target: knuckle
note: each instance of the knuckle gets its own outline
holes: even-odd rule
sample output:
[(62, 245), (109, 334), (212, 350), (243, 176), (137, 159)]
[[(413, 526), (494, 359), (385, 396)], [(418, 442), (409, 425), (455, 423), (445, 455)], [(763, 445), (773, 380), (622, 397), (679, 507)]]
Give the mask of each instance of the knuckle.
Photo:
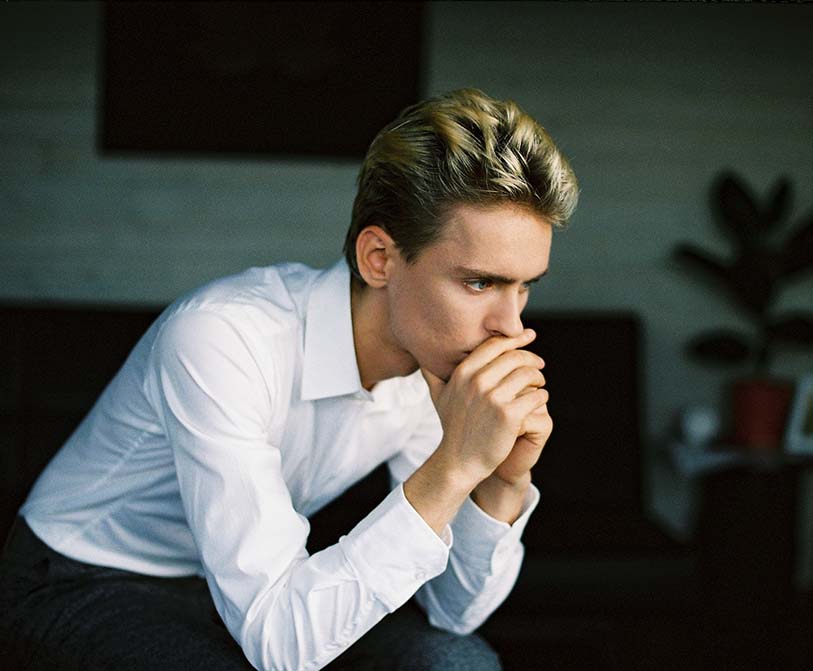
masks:
[(515, 369), (524, 366), (525, 360), (520, 350), (508, 350), (501, 355), (502, 360)]
[(523, 355), (524, 360), (527, 362), (527, 365), (532, 366), (538, 368), (542, 360), (539, 356), (532, 352), (527, 350), (519, 350)]
[(488, 389), (483, 374), (479, 373), (474, 375), (471, 379), (471, 389), (478, 395), (487, 395)]
[(488, 404), (500, 410), (504, 409), (504, 405), (501, 401), (501, 399), (496, 389), (492, 389), (485, 393), (484, 392), (484, 397)]
[(461, 369), (462, 363), (453, 370), (449, 378), (446, 389), (451, 389), (456, 388), (464, 377), (463, 371)]
[(526, 364), (527, 365), (538, 368), (545, 363), (542, 358), (533, 352), (525, 349), (519, 349), (521, 350), (516, 350), (522, 357)]
[(533, 353), (525, 350), (517, 350), (521, 364), (532, 368), (535, 370), (539, 370), (544, 367), (544, 362), (540, 357)]
[(544, 384), (544, 380), (539, 373), (539, 371), (533, 368), (522, 368), (519, 380), (528, 387), (539, 388)]
[(515, 419), (515, 411), (510, 406), (502, 404), (496, 404), (495, 408), (498, 416), (499, 420), (504, 423), (512, 423)]
[(488, 350), (498, 350), (505, 347), (504, 338), (503, 336), (492, 336), (483, 342), (481, 346)]
[(513, 349), (506, 354), (511, 358), (511, 362), (515, 362), (519, 365), (525, 364), (527, 361), (527, 355), (530, 353), (525, 350)]
[(457, 365), (454, 370), (450, 379), (455, 379), (460, 380), (469, 377), (471, 371), (470, 370), (471, 366), (468, 360), (469, 359), (465, 359)]

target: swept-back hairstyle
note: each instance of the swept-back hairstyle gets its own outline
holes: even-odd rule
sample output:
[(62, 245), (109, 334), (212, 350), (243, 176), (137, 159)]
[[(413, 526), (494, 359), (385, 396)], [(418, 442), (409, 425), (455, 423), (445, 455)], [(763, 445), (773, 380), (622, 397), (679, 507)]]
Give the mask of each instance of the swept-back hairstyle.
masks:
[(392, 237), (405, 260), (412, 264), (424, 248), (436, 241), (441, 234), (448, 210), (457, 203), (482, 206), (511, 203), (527, 207), (556, 227), (564, 226), (578, 201), (578, 184), (572, 169), (543, 127), (511, 100), (499, 101), (476, 89), (467, 88), (453, 91), (407, 107), (389, 124), (380, 131), (371, 143), (358, 175), (358, 190), (353, 207), (351, 224), (345, 240), (344, 253), (353, 276), (363, 283), (358, 268), (355, 249), (358, 234), (369, 225), (379, 225)]

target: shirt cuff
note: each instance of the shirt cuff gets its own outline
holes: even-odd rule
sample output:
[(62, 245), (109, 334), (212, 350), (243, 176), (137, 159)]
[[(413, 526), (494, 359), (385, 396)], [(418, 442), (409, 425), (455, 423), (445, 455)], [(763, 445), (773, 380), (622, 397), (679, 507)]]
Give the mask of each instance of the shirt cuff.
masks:
[(503, 560), (507, 561), (512, 554), (510, 550), (518, 544), (530, 516), (540, 500), (539, 490), (531, 482), (522, 506), (520, 516), (511, 525), (493, 518), (484, 511), (469, 497), (464, 502), (451, 524), (454, 541), (453, 550), (456, 556), (464, 557), (467, 563), (494, 572), (498, 572)]
[(353, 528), (347, 535), (340, 538), (339, 543), (348, 560), (364, 583), (372, 590), (376, 598), (392, 612), (405, 603), (424, 583), (442, 573), (446, 568), (452, 536), (447, 526), (442, 538), (436, 534), (404, 496), (403, 485), (399, 485), (366, 517)]

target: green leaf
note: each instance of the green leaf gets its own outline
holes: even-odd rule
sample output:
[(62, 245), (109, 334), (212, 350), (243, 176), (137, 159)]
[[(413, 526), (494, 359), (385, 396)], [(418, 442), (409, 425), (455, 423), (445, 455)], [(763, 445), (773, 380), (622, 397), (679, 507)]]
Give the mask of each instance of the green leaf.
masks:
[(723, 365), (732, 365), (745, 362), (751, 354), (752, 350), (746, 337), (736, 331), (723, 329), (706, 332), (693, 338), (687, 345), (687, 352), (691, 358), (703, 363)]
[(731, 173), (724, 173), (719, 178), (713, 191), (714, 195), (712, 203), (724, 232), (733, 237), (740, 246), (746, 248), (752, 248), (757, 244), (759, 235), (762, 229), (762, 219), (760, 210), (752, 194), (744, 183), (738, 177)]
[(811, 214), (798, 225), (790, 234), (782, 248), (782, 276), (794, 275), (806, 270), (813, 268), (813, 214)]
[(718, 282), (724, 287), (730, 286), (730, 272), (725, 262), (713, 255), (689, 243), (680, 243), (674, 249), (673, 256), (676, 261), (690, 269), (695, 269), (700, 271), (710, 278)]
[(781, 263), (772, 255), (766, 252), (754, 251), (742, 255), (738, 258), (731, 269), (731, 287), (734, 292), (739, 303), (753, 314), (759, 317), (765, 314), (775, 298), (777, 278), (781, 272)]
[(675, 260), (688, 268), (695, 269), (727, 291), (728, 297), (748, 314), (760, 318), (765, 312), (775, 296), (776, 275), (781, 271), (781, 264), (767, 254), (761, 254), (756, 251), (742, 253), (732, 265), (728, 265), (715, 256), (688, 243), (681, 243), (676, 246), (673, 253)]
[(762, 215), (762, 225), (764, 230), (774, 229), (787, 216), (791, 203), (792, 191), (790, 182), (786, 177), (782, 177), (775, 184)]
[(767, 332), (770, 342), (779, 342), (788, 345), (806, 348), (813, 347), (813, 313), (799, 312), (783, 315), (773, 321), (768, 327)]

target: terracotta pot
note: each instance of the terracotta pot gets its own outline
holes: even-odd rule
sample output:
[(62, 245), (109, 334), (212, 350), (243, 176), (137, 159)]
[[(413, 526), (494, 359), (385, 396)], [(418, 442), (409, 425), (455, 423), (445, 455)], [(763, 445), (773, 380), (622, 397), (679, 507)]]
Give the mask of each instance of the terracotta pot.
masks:
[(734, 382), (732, 389), (733, 439), (736, 445), (747, 449), (776, 450), (781, 448), (793, 392), (793, 383), (784, 380), (770, 379), (744, 379)]

